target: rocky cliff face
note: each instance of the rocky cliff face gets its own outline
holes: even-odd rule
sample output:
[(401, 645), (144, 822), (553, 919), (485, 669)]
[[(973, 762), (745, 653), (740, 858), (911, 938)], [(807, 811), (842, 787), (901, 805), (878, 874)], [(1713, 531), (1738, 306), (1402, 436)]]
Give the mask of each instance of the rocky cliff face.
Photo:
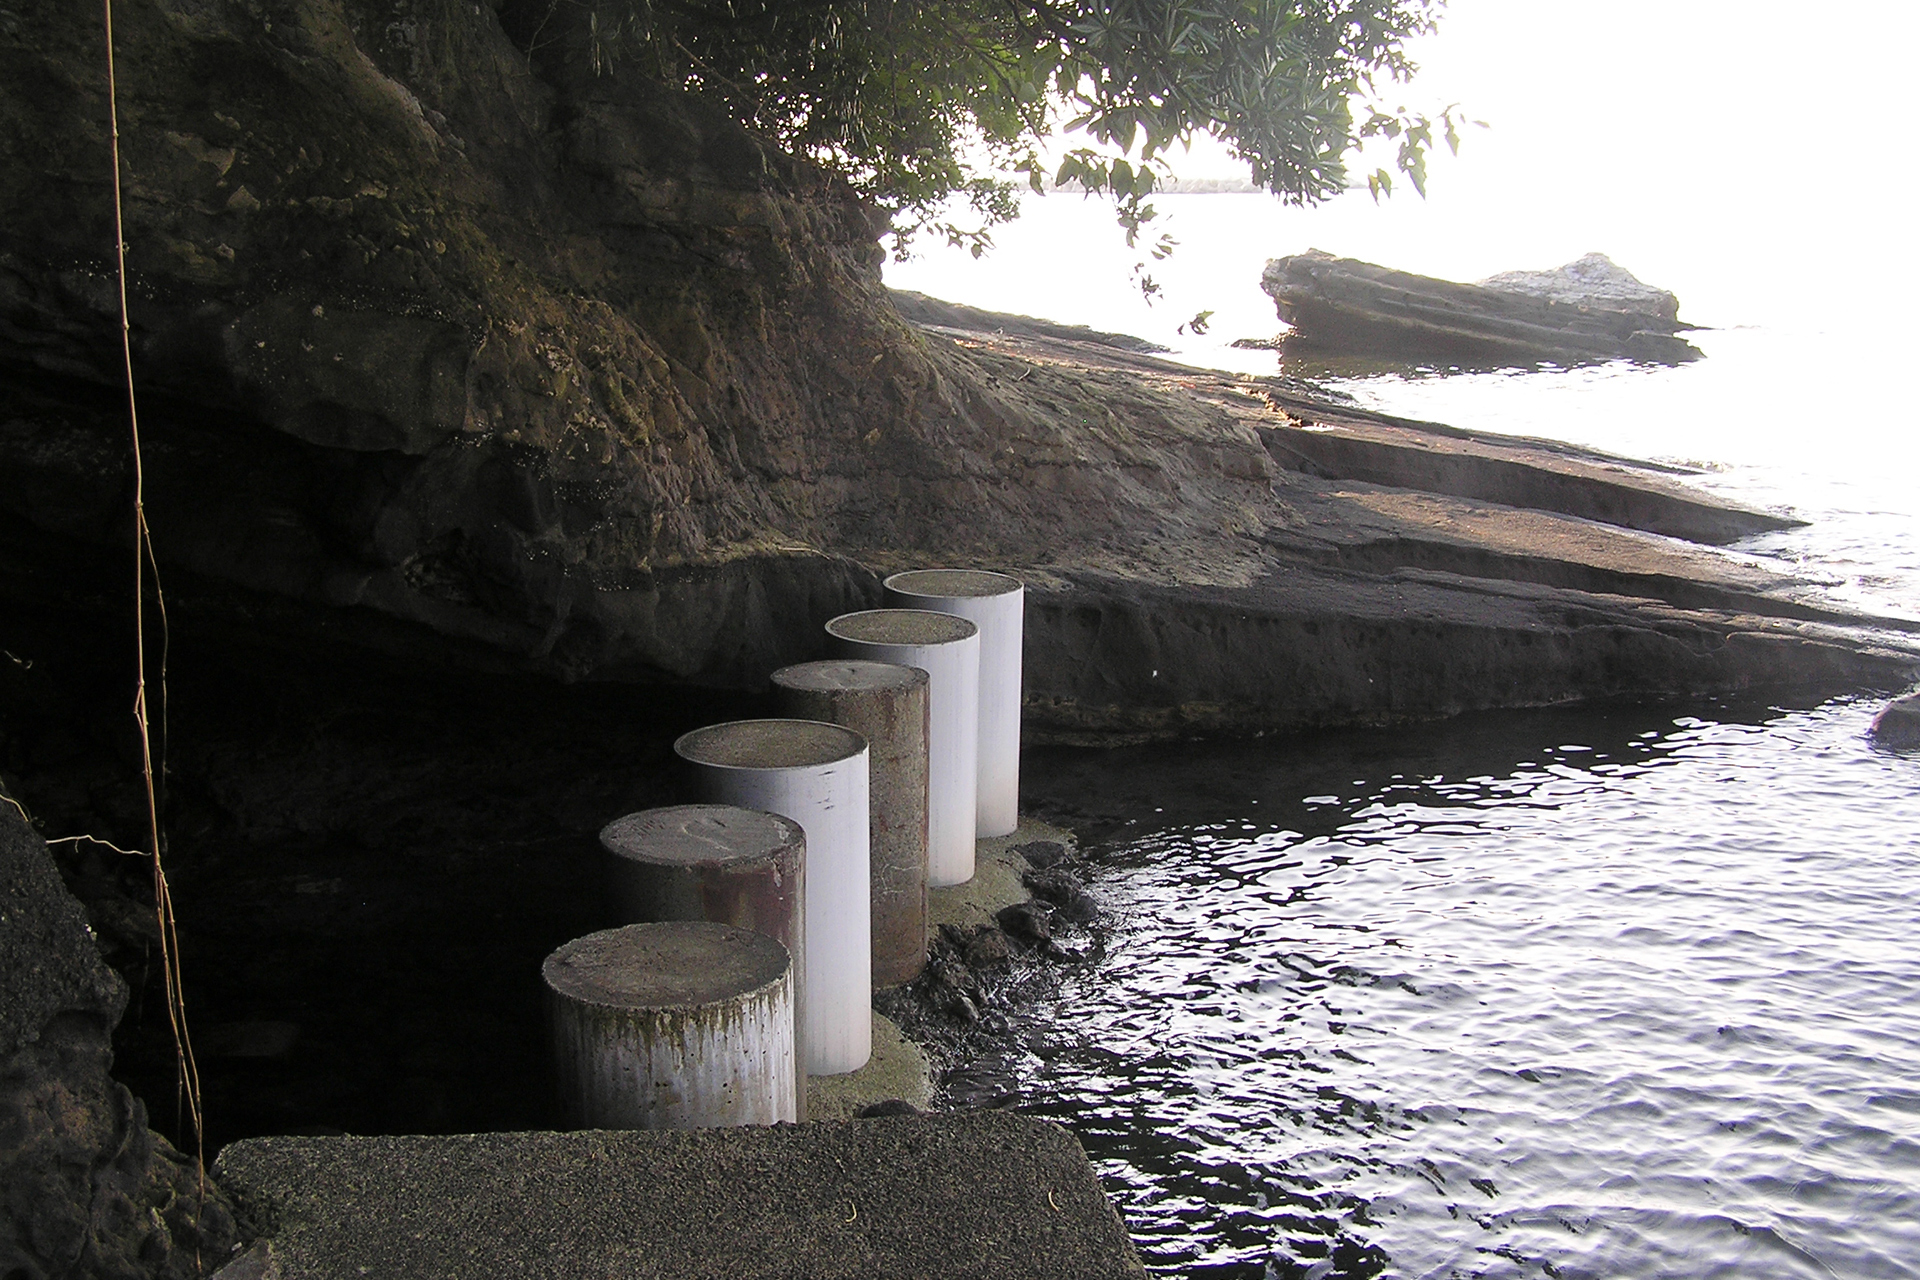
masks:
[[(118, 27), (136, 373), (146, 398), (150, 502), (163, 560), (220, 594), (230, 589), (305, 609), (402, 620), (439, 639), (568, 674), (640, 667), (679, 677), (740, 678), (745, 649), (777, 647), (766, 618), (821, 595), (856, 600), (859, 571), (814, 547), (826, 540), (834, 462), (931, 377), (876, 294), (874, 215), (828, 182), (692, 108), (629, 81), (575, 74), (566, 40), (536, 69), (488, 9), (464, 3), (156, 3), (122, 5)], [(0, 350), (7, 403), (0, 410), (0, 505), (35, 531), (75, 541), (123, 541), (128, 462), (118, 397), (102, 46), (96, 14), (47, 5), (0, 37), (7, 180), (0, 198)]]
[(65, 891), (44, 843), (0, 794), (0, 1020), (0, 1274), (10, 1278), (83, 1277), (95, 1280), (193, 1276), (226, 1259), (237, 1233), (224, 1196), (149, 1128), (145, 1106), (108, 1075), (112, 1059), (109, 1037), (126, 1004), (126, 986), (102, 962), (79, 904)]
[[(149, 503), (162, 557), (185, 597), (303, 629), (319, 614), (349, 637), (574, 678), (663, 678), (744, 686), (810, 647), (811, 622), (874, 598), (867, 549), (1026, 561), (1050, 543), (1114, 535), (1155, 490), (1111, 469), (1090, 468), (1079, 422), (1057, 422), (1053, 407), (996, 403), (993, 380), (947, 344), (936, 349), (894, 314), (878, 281), (880, 218), (842, 187), (683, 100), (624, 72), (597, 77), (564, 21), (519, 48), (492, 9), (448, 0), (135, 0), (120, 11), (119, 44), (136, 375), (145, 395)], [(129, 465), (118, 391), (101, 43), (94, 14), (49, 5), (0, 35), (7, 178), (0, 192), (0, 504), (19, 548), (124, 542)], [(1034, 482), (1075, 486), (1092, 498), (1066, 526)]]
[[(1255, 591), (1225, 607), (1233, 619), (1281, 615), (1338, 636), (1346, 600), (1290, 548), (1300, 467), (1270, 437), (1293, 420), (1277, 402), (1246, 413), (1182, 375), (1010, 350), (903, 322), (878, 281), (880, 217), (833, 180), (620, 64), (595, 75), (581, 24), (532, 0), (496, 8), (451, 0), (124, 0), (118, 27), (135, 373), (142, 389), (149, 513), (182, 637), (269, 632), (286, 644), (379, 649), (419, 665), (755, 690), (779, 664), (814, 655), (820, 621), (876, 600), (878, 571), (938, 561), (1012, 568), (1034, 580), (1037, 630), (1030, 713), (1041, 727), (1273, 727), (1458, 711), (1463, 699), (1416, 693), (1449, 644), (1399, 646), (1390, 697), (1337, 647), (1307, 646), (1324, 698), (1187, 684), (1177, 701), (1213, 709), (1168, 719), (1158, 669), (1213, 670), (1206, 628), (1168, 654), (1139, 649), (1133, 613), (1180, 614), (1188, 591)], [(94, 13), (45, 3), (0, 33), (0, 594), (22, 608), (123, 608), (130, 469), (116, 336), (102, 44)], [(1742, 687), (1784, 674), (1713, 655), (1730, 626), (1707, 620), (1685, 668), (1616, 666), (1608, 691)], [(1529, 611), (1510, 621), (1530, 634), (1649, 625), (1606, 605), (1597, 614)], [(1539, 679), (1466, 702), (1559, 700), (1595, 688), (1543, 667)], [(1484, 688), (1476, 676), (1442, 670), (1437, 686)], [(1391, 484), (1392, 475), (1333, 468), (1350, 479)]]

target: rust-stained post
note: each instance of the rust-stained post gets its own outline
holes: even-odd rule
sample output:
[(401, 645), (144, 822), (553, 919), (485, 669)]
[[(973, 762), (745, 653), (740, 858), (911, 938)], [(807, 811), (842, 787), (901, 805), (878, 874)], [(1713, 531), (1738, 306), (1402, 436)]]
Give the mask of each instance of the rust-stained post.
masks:
[(628, 925), (578, 938), (553, 952), (542, 965), (562, 1103), (569, 1124), (577, 1128), (670, 1129), (790, 1122), (796, 1119), (791, 959), (783, 945), (763, 934), (703, 921)]
[[(780, 815), (725, 805), (684, 805), (646, 810), (619, 818), (602, 829), (599, 841), (608, 854), (608, 885), (614, 913), (620, 924), (677, 920), (719, 923), (766, 934), (786, 946), (793, 960), (793, 999), (796, 1021), (805, 1023), (804, 879), (806, 844), (800, 824)], [(800, 1119), (806, 1118), (804, 1062), (796, 1055), (796, 1106)]]
[(810, 662), (780, 669), (771, 676), (781, 713), (798, 718), (841, 725), (864, 736), (869, 745), (872, 982), (877, 989), (913, 981), (924, 967), (927, 950), (928, 735), (929, 677), (924, 670), (894, 664), (851, 659)]

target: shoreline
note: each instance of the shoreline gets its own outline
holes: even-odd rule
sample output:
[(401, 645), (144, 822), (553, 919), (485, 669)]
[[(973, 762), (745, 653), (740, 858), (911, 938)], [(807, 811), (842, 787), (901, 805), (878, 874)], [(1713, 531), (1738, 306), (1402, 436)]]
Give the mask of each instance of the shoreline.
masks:
[[(935, 1114), (940, 1064), (927, 1056), (940, 1050), (933, 1038), (917, 1041), (898, 1023), (876, 1008), (873, 1057), (866, 1067), (843, 1076), (810, 1077), (808, 1087), (808, 1122), (854, 1118), (862, 1109), (902, 1101), (921, 1112)], [(1077, 856), (1079, 841), (1071, 831), (1023, 815), (1014, 834), (976, 840), (975, 877), (961, 885), (929, 889), (929, 946), (937, 951), (944, 927), (969, 933), (999, 928), (995, 918), (1000, 911), (1034, 898), (1021, 879), (1031, 866), (1015, 849), (1024, 844), (1044, 841), (1063, 845)], [(936, 977), (925, 971), (914, 983), (875, 992), (875, 1001), (901, 1013), (903, 1005), (917, 1005), (916, 1016), (904, 1019), (911, 1025), (926, 1027), (925, 1020), (942, 1017), (934, 996), (926, 994)]]

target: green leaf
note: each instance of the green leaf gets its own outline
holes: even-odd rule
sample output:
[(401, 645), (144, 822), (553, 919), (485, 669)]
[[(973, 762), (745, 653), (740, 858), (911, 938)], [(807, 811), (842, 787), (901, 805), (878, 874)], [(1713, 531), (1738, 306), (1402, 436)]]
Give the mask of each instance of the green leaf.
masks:
[[(1047, 186), (1041, 164), (1020, 162), (1058, 132), (1078, 132), (1100, 150), (1057, 165), (1054, 180), (1109, 194), (1131, 239), (1151, 214), (1143, 199), (1159, 187), (1175, 144), (1207, 133), (1244, 160), (1254, 180), (1291, 203), (1310, 204), (1338, 196), (1350, 182), (1345, 160), (1363, 140), (1381, 136), (1401, 145), (1396, 171), (1424, 191), (1425, 161), (1437, 135), (1455, 152), (1466, 117), (1453, 105), (1425, 117), (1379, 100), (1374, 87), (1400, 83), (1413, 73), (1406, 43), (1433, 27), (1439, 0), (856, 0), (589, 0), (554, 12), (576, 13), (596, 72), (654, 79), (702, 98), (752, 132), (831, 170), (895, 214), (897, 250), (918, 230), (936, 230), (944, 201), (961, 195), (990, 223), (1016, 214), (1006, 175), (1022, 175), (1031, 191)], [(1367, 180), (1375, 199), (1390, 194), (1392, 178)]]

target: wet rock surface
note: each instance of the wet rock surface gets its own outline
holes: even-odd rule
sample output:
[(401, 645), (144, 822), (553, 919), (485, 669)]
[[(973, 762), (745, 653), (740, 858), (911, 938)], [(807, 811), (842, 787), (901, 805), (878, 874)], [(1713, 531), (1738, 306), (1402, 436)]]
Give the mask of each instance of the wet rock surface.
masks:
[(1060, 919), (1077, 924), (1090, 923), (1098, 917), (1098, 908), (1077, 877), (1064, 868), (1057, 865), (1046, 869), (1030, 871), (1023, 876), (1023, 884), (1036, 895), (1037, 899), (1047, 904)]
[(1022, 1101), (1015, 1065), (1020, 1049), (1008, 1032), (1022, 1005), (1052, 990), (1073, 969), (1102, 955), (1106, 941), (1093, 900), (1081, 883), (1086, 871), (1073, 847), (1060, 839), (1011, 844), (1006, 851), (1021, 872), (1002, 881), (1002, 901), (1020, 891), (1020, 878), (1036, 876), (1064, 891), (1071, 887), (1086, 909), (1070, 920), (1049, 901), (1034, 897), (986, 912), (987, 920), (967, 924), (942, 923), (930, 941), (928, 966), (916, 982), (876, 992), (874, 1005), (926, 1050), (934, 1070), (935, 1096), (941, 1107), (955, 1109), (1006, 1108)]
[(1041, 946), (1051, 941), (1053, 910), (1050, 904), (1035, 899), (1013, 904), (998, 911), (995, 918), (1004, 935), (1028, 946)]

